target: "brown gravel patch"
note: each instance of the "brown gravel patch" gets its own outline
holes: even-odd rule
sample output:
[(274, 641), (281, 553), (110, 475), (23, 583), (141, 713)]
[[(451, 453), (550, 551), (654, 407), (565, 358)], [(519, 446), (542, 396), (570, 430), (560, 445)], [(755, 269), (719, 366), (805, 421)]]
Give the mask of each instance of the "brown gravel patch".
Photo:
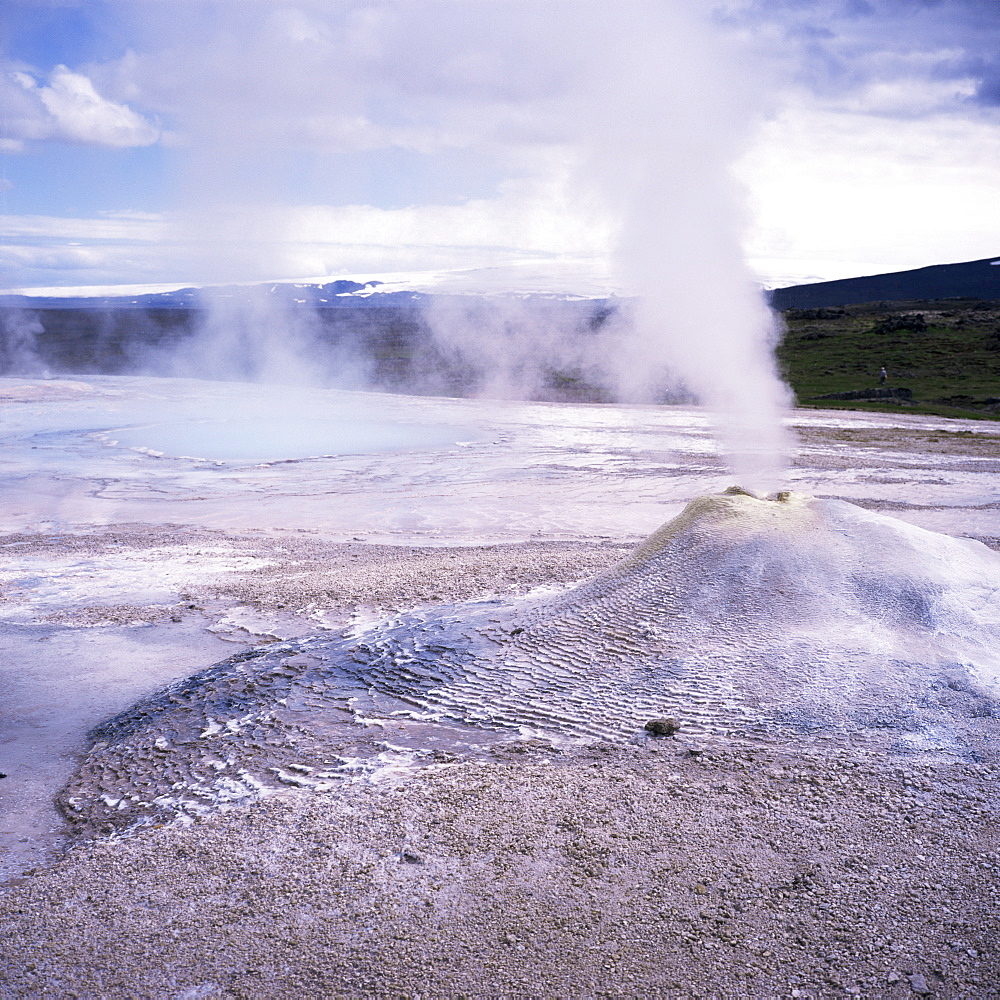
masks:
[(693, 755), (673, 739), (623, 747), (601, 746), (562, 754), (523, 746), (497, 753), (497, 760), (425, 771), (397, 784), (346, 784), (335, 793), (285, 793), (195, 824), (80, 845), (63, 862), (26, 878), (0, 899), (0, 946), (6, 971), (3, 997), (498, 997), (988, 997), (1000, 992), (997, 938), (1000, 886), (996, 760), (912, 759), (854, 752), (849, 746), (822, 755), (794, 747), (720, 748)]

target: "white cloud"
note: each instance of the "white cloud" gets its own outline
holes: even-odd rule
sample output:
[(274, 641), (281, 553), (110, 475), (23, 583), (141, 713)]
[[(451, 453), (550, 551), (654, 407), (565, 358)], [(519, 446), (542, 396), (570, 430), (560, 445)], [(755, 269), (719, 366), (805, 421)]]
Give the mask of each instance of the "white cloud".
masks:
[(471, 199), (460, 204), (424, 204), (392, 209), (363, 205), (255, 205), (251, 211), (243, 200), (228, 204), (208, 203), (178, 218), (179, 239), (191, 249), (192, 272), (200, 282), (221, 282), (354, 272), (494, 267), (512, 260), (531, 258), (541, 262), (570, 257), (602, 258), (605, 272), (613, 234), (611, 218), (601, 214), (579, 193), (570, 177), (556, 169), (544, 179), (507, 181), (495, 198)]
[(725, 3), (719, 20), (740, 32), (778, 79), (825, 101), (839, 101), (862, 110), (869, 101), (874, 113), (904, 117), (937, 113), (945, 108), (959, 117), (988, 113), (997, 104), (995, 86), (1000, 74), (1000, 25), (994, 0), (797, 0), (746, 0)]
[(813, 261), (813, 277), (841, 277), (858, 263), (869, 273), (981, 258), (996, 253), (1000, 221), (1000, 131), (985, 121), (942, 116), (893, 120), (852, 111), (821, 111), (811, 104), (792, 105), (764, 129), (756, 146), (739, 164), (739, 173), (751, 194), (757, 222), (747, 241), (751, 257), (783, 260), (790, 271), (794, 262)]
[[(660, 176), (679, 174), (696, 197), (679, 196), (651, 235), (687, 224), (677, 261), (693, 255), (708, 218), (729, 231), (731, 205), (699, 195), (720, 180), (701, 176), (697, 161), (721, 170), (750, 132), (755, 113), (787, 103), (739, 167), (758, 215), (747, 251), (782, 272), (803, 259), (810, 277), (862, 266), (887, 269), (995, 253), (1000, 147), (978, 95), (1000, 31), (975, 0), (855, 4), (830, 0), (698, 0), (697, 7), (727, 8), (722, 30), (742, 56), (723, 46), (710, 73), (698, 68), (699, 55), (621, 27), (641, 8), (672, 7), (657, 0), (623, 9), (568, 0), (427, 0), (418, 6), (401, 0), (298, 0), (294, 6), (213, 0), (184, 6), (192, 17), (178, 17), (174, 4), (142, 4), (142, 34), (119, 60), (74, 71), (59, 66), (46, 81), (20, 67), (0, 78), (0, 151), (43, 138), (123, 147), (154, 142), (184, 147), (169, 158), (187, 217), (149, 221), (149, 237), (106, 228), (125, 217), (65, 221), (65, 240), (108, 241), (101, 258), (111, 280), (128, 280), (131, 265), (150, 280), (231, 280), (420, 267), (491, 267), (509, 259), (606, 258), (617, 236), (608, 211), (649, 209), (632, 190), (645, 162)], [(590, 154), (590, 174), (605, 176), (603, 207), (584, 200), (585, 169), (566, 179)], [(18, 222), (50, 230), (50, 235), (18, 237), (30, 259), (33, 240), (56, 240), (57, 223)], [(304, 195), (287, 176), (299, 169), (318, 181)], [(332, 204), (362, 198), (398, 208)], [(501, 176), (532, 177), (500, 185), (494, 198), (488, 194)], [(644, 71), (660, 91), (652, 101)]]
[(8, 239), (30, 241), (43, 240), (86, 241), (109, 240), (126, 240), (134, 242), (153, 242), (169, 237), (169, 227), (164, 217), (150, 213), (123, 213), (109, 213), (108, 217), (95, 219), (58, 217), (40, 215), (0, 216), (0, 226)]
[(17, 70), (8, 73), (6, 86), (0, 86), (0, 98), (4, 107), (6, 124), (3, 140), (8, 151), (20, 151), (25, 141), (49, 139), (114, 148), (123, 148), (152, 145), (159, 137), (159, 130), (127, 106), (101, 97), (89, 77), (72, 71), (64, 66), (57, 66), (50, 75), (47, 85), (40, 84), (28, 72)]
[(119, 211), (88, 219), (30, 216), (0, 217), (9, 241), (0, 263), (9, 284), (19, 287), (62, 284), (151, 282), (218, 283), (316, 277), (348, 273), (374, 276), (389, 271), (454, 271), (477, 272), (466, 280), (487, 287), (507, 276), (524, 286), (527, 260), (540, 283), (549, 275), (562, 290), (573, 291), (573, 274), (589, 287), (606, 288), (611, 279), (608, 249), (612, 241), (612, 223), (575, 195), (570, 181), (555, 175), (546, 182), (509, 181), (496, 199), (472, 199), (460, 205), (422, 205), (390, 210), (361, 205), (257, 206), (250, 212), (245, 204), (207, 206), (200, 212), (168, 216)]
[(502, 247), (539, 253), (598, 252), (608, 247), (613, 234), (610, 218), (595, 217), (589, 207), (574, 203), (571, 186), (553, 178), (546, 183), (513, 181), (503, 184), (499, 198), (471, 200), (461, 205), (420, 205), (392, 211), (364, 206), (318, 206), (293, 209), (288, 217), (294, 237), (316, 242), (326, 240), (383, 244), (418, 244), (463, 247)]
[(164, 274), (172, 276), (183, 272), (185, 252), (175, 242), (170, 224), (158, 216), (133, 218), (124, 213), (121, 217), (93, 218), (68, 218), (36, 215), (26, 216), (0, 216), (0, 226), (6, 237), (0, 252), (0, 277), (4, 286), (21, 288), (42, 285), (119, 283), (125, 280), (162, 280)]
[(843, 107), (860, 113), (888, 117), (925, 117), (953, 108), (957, 103), (971, 99), (976, 94), (977, 82), (973, 77), (938, 80), (909, 77), (892, 80), (873, 81), (843, 102)]

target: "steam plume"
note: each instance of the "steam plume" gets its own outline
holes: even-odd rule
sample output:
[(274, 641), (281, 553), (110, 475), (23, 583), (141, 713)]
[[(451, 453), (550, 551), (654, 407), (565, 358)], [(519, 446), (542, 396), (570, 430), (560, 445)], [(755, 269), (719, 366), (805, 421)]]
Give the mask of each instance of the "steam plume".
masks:
[(36, 314), (32, 312), (11, 309), (0, 311), (0, 376), (48, 377), (48, 368), (39, 356), (37, 350), (37, 337), (44, 329)]
[(759, 487), (777, 486), (786, 462), (786, 441), (781, 416), (790, 394), (776, 374), (773, 356), (777, 325), (746, 265), (740, 243), (741, 197), (728, 168), (744, 146), (755, 116), (752, 90), (735, 77), (739, 58), (687, 12), (688, 4), (631, 3), (631, 19), (609, 18), (602, 33), (610, 50), (606, 72), (592, 103), (596, 110), (591, 150), (595, 179), (618, 208), (621, 226), (618, 250), (620, 265), (640, 297), (633, 323), (624, 329), (615, 356), (620, 390), (627, 396), (648, 397), (665, 375), (681, 381), (714, 411), (718, 436), (734, 474)]
[[(589, 218), (595, 228), (614, 232), (617, 276), (639, 299), (631, 319), (604, 333), (597, 360), (591, 343), (573, 346), (571, 330), (493, 311), (456, 326), (454, 313), (429, 316), (443, 352), (462, 353), (496, 376), (484, 391), (530, 392), (543, 367), (569, 360), (590, 369), (600, 360), (600, 378), (620, 399), (655, 400), (669, 387), (682, 386), (712, 407), (727, 461), (747, 483), (776, 485), (785, 459), (781, 415), (787, 396), (772, 362), (773, 320), (744, 263), (740, 240), (742, 198), (728, 172), (757, 120), (757, 97), (732, 45), (687, 2), (540, 0), (444, 0), (329, 3), (305, 0), (294, 9), (266, 4), (214, 2), (194, 43), (189, 32), (140, 68), (187, 149), (186, 200), (201, 252), (195, 259), (198, 283), (350, 271), (346, 250), (338, 259), (338, 233), (326, 233), (323, 256), (293, 227), (320, 216), (301, 201), (285, 205), (293, 176), (308, 172), (313, 195), (343, 205), (359, 195), (381, 202), (367, 214), (357, 199), (355, 216), (372, 219), (369, 246), (395, 244), (402, 233), (418, 248), (427, 231), (408, 230), (416, 216), (403, 198), (408, 183), (443, 212), (452, 234), (453, 245), (537, 247), (559, 223), (559, 214), (518, 213), (510, 191), (552, 191), (569, 226)], [(288, 336), (289, 317), (266, 317), (256, 325), (256, 377), (286, 376), (302, 356), (309, 357), (308, 331)], [(411, 174), (358, 186), (359, 164), (373, 166), (384, 152), (411, 164)], [(241, 342), (226, 334), (227, 315), (206, 324), (209, 359)], [(493, 171), (493, 199), (506, 198), (504, 213), (483, 213)], [(193, 69), (186, 75), (177, 71), (178, 52)], [(276, 360), (269, 336), (287, 356)], [(357, 227), (340, 244), (358, 243)]]

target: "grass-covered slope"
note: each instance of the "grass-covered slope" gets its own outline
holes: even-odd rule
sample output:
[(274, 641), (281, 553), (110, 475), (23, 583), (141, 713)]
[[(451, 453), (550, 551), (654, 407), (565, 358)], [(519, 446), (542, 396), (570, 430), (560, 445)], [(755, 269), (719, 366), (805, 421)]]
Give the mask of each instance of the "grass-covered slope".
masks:
[[(787, 330), (777, 352), (780, 368), (801, 406), (840, 407), (854, 409), (904, 411), (947, 416), (1000, 419), (1000, 300), (953, 299), (949, 300), (886, 302), (813, 309), (789, 309), (782, 313)], [(889, 374), (884, 388), (910, 390), (911, 399), (822, 399), (818, 397), (880, 388), (879, 373), (883, 365)]]

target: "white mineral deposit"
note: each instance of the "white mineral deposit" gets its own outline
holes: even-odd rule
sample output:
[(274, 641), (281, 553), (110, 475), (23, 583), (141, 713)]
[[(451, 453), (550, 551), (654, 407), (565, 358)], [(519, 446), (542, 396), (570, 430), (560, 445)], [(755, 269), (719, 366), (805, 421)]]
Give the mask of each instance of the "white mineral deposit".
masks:
[(699, 408), (474, 401), (131, 377), (81, 380), (3, 379), (2, 611), (4, 952), (15, 996), (72, 991), (88, 996), (515, 995), (779, 995), (829, 995), (856, 984), (874, 996), (931, 983), (939, 995), (988, 995), (994, 969), (990, 886), (995, 885), (1000, 517), (990, 488), (1000, 463), (1000, 441), (988, 424), (811, 410), (787, 421), (799, 444), (784, 490), (762, 497), (734, 487)]

